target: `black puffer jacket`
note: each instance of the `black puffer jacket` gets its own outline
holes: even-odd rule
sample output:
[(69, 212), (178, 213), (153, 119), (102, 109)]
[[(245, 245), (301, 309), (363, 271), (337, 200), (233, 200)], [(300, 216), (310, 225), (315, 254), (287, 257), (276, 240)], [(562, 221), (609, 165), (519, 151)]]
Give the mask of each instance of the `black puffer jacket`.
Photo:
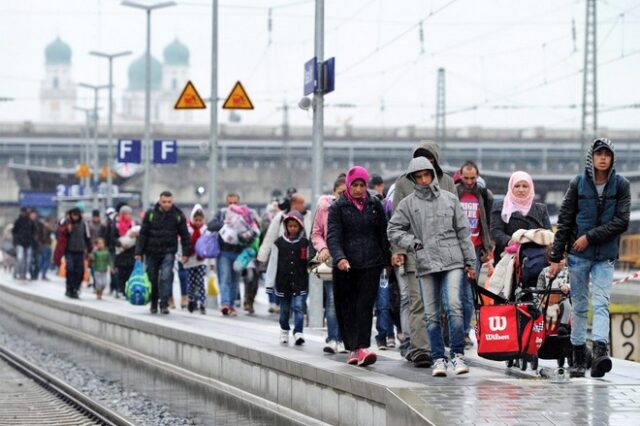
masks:
[(161, 255), (171, 253), (176, 253), (178, 248), (177, 240), (180, 236), (183, 256), (189, 256), (191, 251), (191, 245), (190, 236), (187, 227), (187, 221), (182, 211), (174, 205), (168, 212), (163, 212), (158, 202), (154, 208), (147, 211), (144, 218), (136, 245), (135, 255)]
[(25, 247), (29, 247), (33, 246), (36, 241), (37, 229), (35, 223), (25, 214), (21, 214), (18, 218), (14, 223), (12, 230), (13, 242), (15, 246), (20, 245)]
[(533, 203), (528, 214), (525, 217), (521, 212), (517, 211), (512, 214), (508, 223), (504, 222), (501, 216), (503, 205), (503, 201), (494, 202), (494, 206), (492, 210), (490, 222), (491, 236), (495, 243), (495, 255), (496, 261), (498, 261), (507, 244), (511, 239), (513, 233), (520, 229), (525, 229), (525, 230), (542, 228), (547, 229), (551, 229), (551, 225), (546, 205), (542, 203)]
[(386, 266), (390, 263), (390, 247), (386, 232), (387, 226), (386, 216), (381, 203), (368, 194), (364, 209), (362, 213), (344, 194), (329, 208), (327, 243), (329, 251), (333, 256), (334, 267), (342, 259), (348, 259), (351, 268), (358, 269)]

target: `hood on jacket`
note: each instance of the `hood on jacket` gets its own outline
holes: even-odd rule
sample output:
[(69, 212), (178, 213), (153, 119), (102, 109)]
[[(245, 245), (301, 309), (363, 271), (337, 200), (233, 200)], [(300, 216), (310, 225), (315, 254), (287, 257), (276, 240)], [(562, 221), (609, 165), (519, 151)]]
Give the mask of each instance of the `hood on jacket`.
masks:
[(197, 212), (200, 211), (204, 214), (204, 210), (202, 206), (198, 203), (196, 203), (192, 209), (191, 211), (190, 218), (190, 222), (193, 223), (194, 218)]
[(316, 210), (321, 209), (328, 209), (335, 200), (334, 196), (332, 195), (324, 194), (326, 195), (321, 195), (318, 199), (316, 206)]
[(438, 177), (440, 177), (443, 175), (443, 171), (439, 165), (439, 161), (440, 149), (438, 144), (434, 141), (428, 140), (424, 140), (426, 141), (421, 141), (419, 145), (414, 149), (413, 154), (413, 158), (423, 157), (427, 152), (433, 156), (435, 161), (433, 165), (434, 168)]
[(602, 149), (608, 149), (612, 154), (612, 163), (608, 173), (608, 178), (609, 180), (614, 172), (615, 166), (615, 150), (614, 145), (612, 141), (606, 138), (596, 138), (592, 143), (587, 151), (586, 156), (586, 160), (585, 173), (588, 177), (590, 179), (595, 182), (595, 169), (593, 163), (593, 155), (595, 151)]
[(296, 241), (301, 238), (305, 235), (304, 218), (300, 212), (296, 210), (292, 210), (284, 216), (283, 221), (285, 228), (285, 236), (289, 240), (291, 240), (288, 235), (286, 228), (287, 222), (291, 220), (295, 220), (300, 226), (301, 230), (297, 237), (292, 241)]
[[(414, 183), (414, 190), (428, 198), (432, 195), (435, 197), (439, 196), (440, 188), (439, 190), (438, 178), (434, 167), (429, 160), (424, 157), (417, 157), (412, 159), (406, 171), (407, 179)], [(423, 170), (429, 170), (433, 176), (432, 182), (427, 186), (418, 185), (415, 181), (413, 174), (413, 173)]]

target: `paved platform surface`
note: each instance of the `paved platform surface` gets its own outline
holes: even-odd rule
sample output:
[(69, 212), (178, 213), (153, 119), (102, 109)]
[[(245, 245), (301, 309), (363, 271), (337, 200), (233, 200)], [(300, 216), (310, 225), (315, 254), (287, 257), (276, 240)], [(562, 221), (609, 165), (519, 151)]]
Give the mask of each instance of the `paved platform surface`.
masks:
[[(191, 314), (178, 308), (166, 316), (151, 315), (146, 307), (137, 307), (108, 296), (99, 302), (90, 289), (84, 289), (79, 300), (71, 300), (64, 297), (64, 285), (62, 279), (55, 277), (49, 282), (35, 281), (17, 282), (10, 276), (0, 271), (0, 285), (17, 288), (56, 300), (62, 300), (175, 328), (227, 340), (256, 349), (277, 354), (285, 358), (338, 368), (346, 374), (397, 389), (397, 396), (407, 402), (411, 408), (438, 424), (579, 425), (640, 425), (640, 364), (615, 359), (613, 363), (613, 371), (600, 379), (571, 379), (568, 383), (556, 384), (530, 371), (508, 370), (503, 363), (480, 359), (473, 349), (468, 351), (467, 359), (472, 371), (467, 375), (432, 378), (430, 369), (418, 369), (402, 359), (397, 350), (378, 351), (379, 361), (370, 367), (364, 368), (345, 365), (345, 354), (328, 355), (321, 352), (324, 342), (323, 329), (305, 329), (307, 342), (303, 347), (285, 346), (278, 343), (279, 328), (276, 315), (268, 314), (264, 289), (260, 289), (256, 305), (256, 315), (245, 315), (241, 311), (237, 317), (224, 317), (218, 312), (208, 311), (207, 315)], [(555, 367), (555, 361), (542, 360), (541, 366)], [(174, 294), (179, 295), (179, 288), (175, 287)]]

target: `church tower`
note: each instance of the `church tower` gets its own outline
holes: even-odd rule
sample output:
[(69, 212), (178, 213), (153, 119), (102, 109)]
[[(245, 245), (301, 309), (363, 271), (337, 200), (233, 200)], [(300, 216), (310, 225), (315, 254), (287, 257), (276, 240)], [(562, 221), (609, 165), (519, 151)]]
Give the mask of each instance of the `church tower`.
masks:
[(45, 47), (45, 77), (41, 85), (40, 97), (41, 109), (41, 119), (44, 122), (57, 123), (69, 123), (74, 121), (75, 115), (74, 107), (76, 104), (76, 86), (72, 79), (71, 68), (71, 47), (58, 37), (52, 42)]

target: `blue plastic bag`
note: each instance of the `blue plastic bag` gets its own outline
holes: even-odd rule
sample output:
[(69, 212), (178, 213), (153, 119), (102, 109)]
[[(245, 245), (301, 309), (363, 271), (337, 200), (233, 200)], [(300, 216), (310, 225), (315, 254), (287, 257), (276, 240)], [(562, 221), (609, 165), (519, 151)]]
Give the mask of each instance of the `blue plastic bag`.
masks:
[(195, 247), (196, 255), (202, 258), (206, 259), (210, 259), (218, 257), (220, 250), (219, 242), (217, 233), (206, 233), (200, 236), (197, 241)]
[(149, 302), (151, 291), (151, 285), (148, 276), (145, 271), (142, 262), (137, 260), (135, 263), (133, 270), (126, 284), (125, 294), (130, 303), (134, 305), (145, 305)]

